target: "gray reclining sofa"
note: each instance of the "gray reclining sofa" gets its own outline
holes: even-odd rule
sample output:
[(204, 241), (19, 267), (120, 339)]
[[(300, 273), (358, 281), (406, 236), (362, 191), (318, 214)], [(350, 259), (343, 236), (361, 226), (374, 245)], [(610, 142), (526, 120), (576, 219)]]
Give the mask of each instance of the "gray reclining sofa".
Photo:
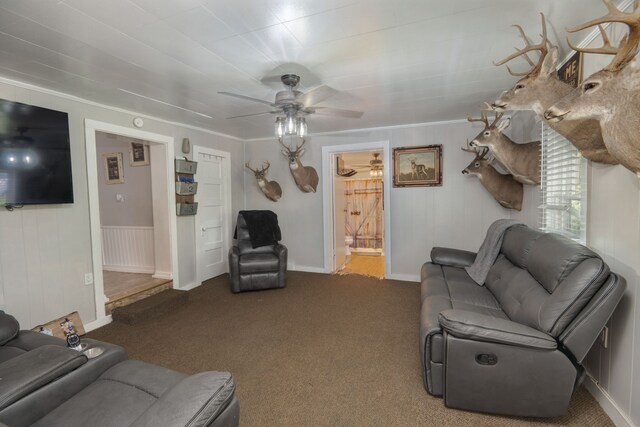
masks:
[(64, 340), (39, 333), (20, 329), (16, 319), (0, 310), (0, 422), (12, 427), (31, 426), (90, 426), (95, 427), (156, 426), (171, 427), (192, 426), (237, 427), (239, 420), (239, 406), (234, 394), (235, 386), (232, 375), (226, 372), (205, 372), (190, 376), (140, 361), (128, 360), (125, 351), (119, 346), (84, 338), (82, 343), (87, 345), (87, 353), (68, 348)]
[(523, 225), (509, 227), (504, 234), (499, 253), (487, 276), (484, 286), (477, 285), (463, 268), (474, 262), (476, 253), (444, 248), (433, 248), (430, 261), (424, 264), (421, 271), (421, 309), (420, 348), (426, 389), (430, 394), (443, 397), (446, 406), (477, 411), (520, 416), (551, 417), (565, 414), (572, 394), (585, 376), (581, 363), (621, 299), (626, 283), (624, 279), (612, 273), (604, 261), (589, 249), (557, 234), (547, 234)]

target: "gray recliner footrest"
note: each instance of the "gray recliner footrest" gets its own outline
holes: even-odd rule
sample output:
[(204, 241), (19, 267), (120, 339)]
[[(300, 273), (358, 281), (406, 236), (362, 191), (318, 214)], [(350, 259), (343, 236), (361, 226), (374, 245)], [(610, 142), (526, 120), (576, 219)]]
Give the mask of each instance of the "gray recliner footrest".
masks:
[(0, 364), (0, 409), (4, 409), (21, 398), (85, 364), (88, 359), (83, 353), (65, 347), (54, 345), (46, 345), (20, 355)]

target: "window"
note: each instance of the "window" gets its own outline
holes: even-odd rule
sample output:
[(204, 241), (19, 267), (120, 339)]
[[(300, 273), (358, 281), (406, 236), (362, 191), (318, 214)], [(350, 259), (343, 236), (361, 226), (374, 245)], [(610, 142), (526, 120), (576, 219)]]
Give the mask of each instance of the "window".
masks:
[(585, 244), (586, 238), (587, 180), (587, 161), (568, 140), (543, 123), (542, 128), (541, 172), (541, 210), (540, 226), (542, 230), (561, 234)]

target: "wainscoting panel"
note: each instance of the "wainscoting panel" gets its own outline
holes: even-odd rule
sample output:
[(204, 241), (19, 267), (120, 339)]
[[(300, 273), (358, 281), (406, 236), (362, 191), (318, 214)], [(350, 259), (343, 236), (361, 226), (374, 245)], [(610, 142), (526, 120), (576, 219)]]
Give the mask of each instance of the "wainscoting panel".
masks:
[(111, 271), (152, 274), (155, 272), (154, 249), (154, 227), (112, 226), (102, 226), (102, 236), (103, 266), (104, 270)]

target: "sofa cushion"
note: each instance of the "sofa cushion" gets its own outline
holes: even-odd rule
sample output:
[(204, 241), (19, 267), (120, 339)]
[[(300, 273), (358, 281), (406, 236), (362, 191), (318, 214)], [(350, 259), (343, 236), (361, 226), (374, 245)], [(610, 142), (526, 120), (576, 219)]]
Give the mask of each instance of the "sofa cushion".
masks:
[(508, 258), (511, 263), (521, 268), (526, 268), (527, 266), (529, 255), (536, 240), (544, 234), (540, 231), (521, 225), (511, 226), (507, 231), (505, 231), (500, 252)]
[(17, 336), (19, 332), (19, 324), (17, 320), (11, 315), (7, 314), (3, 311), (0, 311), (0, 345), (3, 345)]
[(562, 282), (580, 263), (589, 258), (594, 258), (599, 259), (599, 256), (587, 248), (575, 242), (556, 234), (545, 234), (534, 242), (530, 255), (528, 265), (528, 269), (533, 276), (549, 293), (553, 293), (560, 282)]
[(240, 256), (239, 267), (239, 273), (244, 274), (271, 272), (278, 271), (280, 266), (278, 257), (273, 253), (252, 253), (250, 254), (244, 254)]

